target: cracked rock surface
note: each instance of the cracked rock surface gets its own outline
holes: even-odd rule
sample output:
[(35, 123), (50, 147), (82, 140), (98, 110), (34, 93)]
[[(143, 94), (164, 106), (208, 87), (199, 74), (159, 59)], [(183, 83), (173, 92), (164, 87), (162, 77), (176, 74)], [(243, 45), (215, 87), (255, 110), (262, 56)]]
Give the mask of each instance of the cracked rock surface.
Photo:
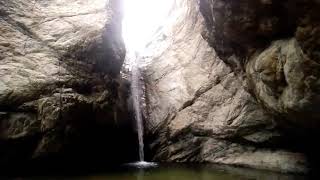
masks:
[(320, 20), (317, 12), (320, 8), (317, 1), (265, 1), (243, 0), (238, 1), (216, 0), (179, 0), (175, 5), (176, 10), (171, 14), (172, 18), (177, 18), (176, 22), (163, 26), (154, 40), (148, 46), (147, 50), (142, 58), (149, 63), (145, 69), (144, 76), (146, 87), (147, 109), (146, 135), (150, 150), (150, 157), (157, 161), (184, 162), (205, 162), (237, 165), (286, 172), (307, 172), (312, 160), (308, 158), (309, 148), (317, 151), (314, 144), (319, 127), (319, 63), (318, 58), (319, 42), (318, 29)]
[[(129, 121), (126, 99), (128, 86), (119, 77), (120, 70), (125, 56), (125, 50), (121, 34), (121, 14), (120, 1), (92, 0), (50, 0), (46, 1), (30, 0), (1, 0), (0, 5), (0, 150), (0, 161), (13, 163), (17, 161), (21, 161), (67, 153), (68, 157), (80, 160), (88, 159), (107, 159), (111, 162), (116, 159), (114, 156), (115, 152), (123, 153), (114, 140), (108, 136), (117, 132), (117, 127), (121, 127)], [(101, 145), (102, 140), (106, 142)]]

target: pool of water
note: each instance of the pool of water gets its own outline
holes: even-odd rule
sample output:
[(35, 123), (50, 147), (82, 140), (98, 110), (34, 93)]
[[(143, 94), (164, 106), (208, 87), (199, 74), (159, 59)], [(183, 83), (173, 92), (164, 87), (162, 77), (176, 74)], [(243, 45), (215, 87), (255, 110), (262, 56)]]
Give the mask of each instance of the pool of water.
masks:
[(0, 178), (3, 179), (30, 180), (41, 180), (45, 179), (50, 180), (62, 179), (75, 180), (255, 180), (253, 179), (262, 180), (303, 180), (308, 178), (302, 175), (284, 174), (267, 171), (256, 170), (244, 168), (231, 167), (227, 166), (216, 165), (212, 165), (168, 164), (143, 164), (131, 163), (116, 167), (110, 168), (106, 168), (105, 170), (94, 173), (90, 173), (76, 172), (71, 174), (65, 175), (50, 174), (44, 175), (32, 175), (10, 178)]

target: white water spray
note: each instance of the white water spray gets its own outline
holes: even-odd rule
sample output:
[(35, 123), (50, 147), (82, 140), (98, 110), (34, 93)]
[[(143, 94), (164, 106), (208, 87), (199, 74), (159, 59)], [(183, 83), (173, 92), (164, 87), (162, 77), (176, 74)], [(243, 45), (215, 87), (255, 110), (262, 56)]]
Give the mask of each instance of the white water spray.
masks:
[(133, 104), (135, 115), (136, 122), (137, 126), (138, 137), (139, 147), (139, 159), (140, 161), (144, 161), (144, 149), (143, 134), (144, 126), (143, 128), (143, 123), (140, 106), (140, 87), (139, 85), (140, 73), (138, 65), (139, 63), (139, 58), (136, 56), (134, 61), (132, 63), (132, 75), (131, 88), (133, 100)]
[(140, 78), (139, 61), (139, 57), (136, 55), (133, 62), (131, 62), (131, 91), (133, 100), (133, 104), (135, 116), (137, 130), (138, 134), (139, 152), (139, 161), (135, 163), (131, 163), (128, 165), (133, 166), (140, 168), (146, 168), (155, 167), (158, 165), (155, 163), (149, 162), (145, 162), (144, 159), (144, 140), (143, 142), (144, 130), (143, 122), (140, 105), (141, 96), (140, 91), (141, 93), (140, 84)]

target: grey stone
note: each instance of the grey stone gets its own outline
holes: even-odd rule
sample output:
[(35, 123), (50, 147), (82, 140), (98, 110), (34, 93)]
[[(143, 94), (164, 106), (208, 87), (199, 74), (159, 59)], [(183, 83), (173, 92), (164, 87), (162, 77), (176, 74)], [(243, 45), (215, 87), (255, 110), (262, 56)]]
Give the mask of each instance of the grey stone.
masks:
[[(59, 153), (69, 145), (80, 139), (72, 138), (78, 134), (95, 131), (89, 127), (98, 127), (98, 123), (114, 125), (117, 119), (115, 114), (120, 114), (128, 110), (119, 97), (118, 86), (122, 83), (119, 76), (125, 53), (125, 49), (121, 34), (121, 1), (114, 1), (96, 0), (92, 1), (76, 0), (25, 1), (21, 0), (5, 0), (0, 2), (0, 128), (0, 141), (3, 149), (8, 152), (20, 149), (22, 150), (12, 156), (6, 156), (6, 152), (0, 153), (0, 161), (5, 160), (10, 162), (18, 156), (21, 160), (46, 156)], [(10, 142), (25, 142), (24, 146), (9, 146)], [(128, 113), (124, 113), (122, 121), (128, 121)]]
[[(308, 171), (309, 163), (303, 150), (306, 142), (314, 140), (308, 138), (303, 141), (292, 140), (296, 137), (308, 137), (319, 128), (318, 123), (319, 93), (318, 89), (319, 71), (317, 50), (318, 46), (318, 35), (317, 10), (319, 6), (312, 1), (291, 1), (286, 4), (281, 1), (256, 1), (250, 0), (236, 1), (214, 0), (186, 1), (182, 0), (177, 2), (176, 6), (171, 15), (177, 19), (163, 26), (156, 37), (148, 46), (142, 58), (148, 63), (145, 68), (144, 78), (146, 83), (147, 107), (148, 114), (146, 125), (147, 136), (153, 159), (157, 161), (182, 162), (205, 162), (252, 167), (277, 171), (300, 173)], [(296, 9), (297, 2), (303, 4), (307, 9)], [(295, 142), (291, 145), (288, 139)], [(291, 146), (300, 148), (294, 150)], [(175, 17), (177, 11), (181, 13)]]

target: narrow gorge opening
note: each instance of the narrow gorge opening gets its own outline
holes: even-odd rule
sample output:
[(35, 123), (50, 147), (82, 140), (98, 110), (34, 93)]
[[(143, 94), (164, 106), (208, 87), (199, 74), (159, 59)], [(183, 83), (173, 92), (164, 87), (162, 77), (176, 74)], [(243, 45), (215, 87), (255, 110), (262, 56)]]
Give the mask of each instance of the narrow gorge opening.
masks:
[(170, 11), (172, 7), (176, 0), (124, 0), (124, 7), (123, 14), (124, 16), (122, 24), (123, 24), (122, 34), (124, 38), (125, 45), (128, 52), (127, 55), (129, 57), (144, 50), (146, 44), (152, 41), (152, 37), (154, 36), (156, 31), (162, 26), (167, 19)]
[(142, 54), (145, 50), (148, 43), (151, 43), (156, 33), (164, 24), (168, 18), (170, 11), (175, 3), (175, 1), (169, 0), (124, 0), (124, 9), (123, 13), (124, 17), (122, 25), (122, 33), (127, 53), (123, 67), (127, 73), (129, 73), (131, 84), (131, 92), (133, 108), (135, 116), (136, 125), (139, 150), (139, 162), (136, 163), (137, 166), (153, 166), (156, 164), (145, 162), (144, 129), (144, 124), (143, 119), (147, 117), (142, 116), (142, 100), (144, 96), (143, 87), (141, 87), (141, 69), (146, 62), (143, 62)]

